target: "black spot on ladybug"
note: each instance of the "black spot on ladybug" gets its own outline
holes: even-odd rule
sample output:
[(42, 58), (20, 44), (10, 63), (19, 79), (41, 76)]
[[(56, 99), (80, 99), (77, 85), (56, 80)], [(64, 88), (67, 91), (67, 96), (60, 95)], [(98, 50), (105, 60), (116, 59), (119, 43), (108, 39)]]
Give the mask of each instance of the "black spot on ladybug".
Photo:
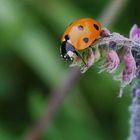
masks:
[(99, 30), (99, 28), (97, 24), (93, 24), (94, 28), (97, 30)]
[(84, 40), (83, 41), (86, 43), (88, 43), (89, 39), (86, 37), (82, 39)]
[(78, 29), (82, 31), (83, 29), (84, 31), (84, 28), (81, 24), (80, 26), (79, 24)]
[(70, 39), (68, 35), (64, 35), (66, 36), (64, 37), (66, 41)]

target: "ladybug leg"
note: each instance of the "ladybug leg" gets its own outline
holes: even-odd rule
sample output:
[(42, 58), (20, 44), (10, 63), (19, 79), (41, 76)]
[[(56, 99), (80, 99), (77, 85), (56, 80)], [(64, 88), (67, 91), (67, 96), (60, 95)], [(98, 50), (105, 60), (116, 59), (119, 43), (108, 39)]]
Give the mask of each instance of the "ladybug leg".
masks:
[(81, 55), (80, 53), (75, 50), (74, 53), (79, 57), (80, 57), (84, 64), (87, 65), (85, 61)]

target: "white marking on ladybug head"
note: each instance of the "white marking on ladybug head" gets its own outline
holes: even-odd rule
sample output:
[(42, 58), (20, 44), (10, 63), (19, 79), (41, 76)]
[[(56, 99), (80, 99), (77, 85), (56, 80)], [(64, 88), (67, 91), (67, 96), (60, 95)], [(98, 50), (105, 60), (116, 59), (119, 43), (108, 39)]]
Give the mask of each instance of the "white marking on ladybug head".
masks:
[(68, 51), (67, 53), (69, 57), (71, 57), (75, 54), (71, 51)]

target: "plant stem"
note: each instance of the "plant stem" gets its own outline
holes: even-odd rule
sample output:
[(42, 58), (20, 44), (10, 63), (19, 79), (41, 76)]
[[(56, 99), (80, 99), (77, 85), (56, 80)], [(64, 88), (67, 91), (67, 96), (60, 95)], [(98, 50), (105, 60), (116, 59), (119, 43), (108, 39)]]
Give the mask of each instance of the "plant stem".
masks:
[(37, 122), (29, 131), (25, 137), (24, 140), (38, 140), (40, 136), (44, 129), (47, 130), (48, 126), (48, 125), (54, 116), (54, 115), (57, 111), (60, 105), (64, 99), (67, 94), (68, 93), (72, 90), (76, 82), (80, 76), (81, 74), (79, 68), (75, 67), (76, 68), (72, 68), (67, 72), (66, 76), (67, 75), (61, 82), (59, 86), (55, 88), (54, 89), (51, 94), (51, 96), (49, 100), (45, 106), (44, 107), (44, 111), (43, 111), (41, 116), (40, 117), (37, 121)]
[(129, 121), (130, 125), (130, 134), (128, 140), (140, 140), (140, 81), (139, 79), (136, 85), (135, 85), (133, 89), (132, 93), (131, 97), (132, 95), (132, 103), (129, 108), (130, 112), (130, 123)]

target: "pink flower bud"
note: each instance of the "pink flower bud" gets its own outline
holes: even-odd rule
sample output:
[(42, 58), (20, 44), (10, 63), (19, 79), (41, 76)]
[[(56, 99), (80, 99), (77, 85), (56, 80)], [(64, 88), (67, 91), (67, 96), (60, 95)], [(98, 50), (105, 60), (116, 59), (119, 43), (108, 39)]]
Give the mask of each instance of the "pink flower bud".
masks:
[(124, 65), (125, 65), (120, 77), (121, 83), (121, 87), (119, 95), (119, 97), (121, 97), (123, 93), (123, 88), (132, 82), (133, 78), (135, 77), (136, 71), (136, 64), (131, 52), (131, 49), (129, 48), (127, 48), (124, 55), (123, 59), (124, 61)]
[(138, 25), (134, 24), (130, 31), (130, 39), (131, 39), (137, 42), (138, 43), (140, 43), (140, 27), (139, 29)]
[(136, 64), (131, 52), (131, 50), (132, 49), (128, 48), (125, 53), (124, 58), (124, 62), (125, 66), (123, 71), (122, 74), (122, 80), (127, 84), (129, 84), (135, 76), (136, 70)]
[(111, 73), (115, 72), (115, 71), (117, 68), (120, 62), (119, 58), (117, 54), (114, 50), (109, 50), (108, 54), (107, 52), (107, 57), (105, 62), (101, 67), (100, 73), (101, 72), (102, 72), (106, 70), (107, 72)]

